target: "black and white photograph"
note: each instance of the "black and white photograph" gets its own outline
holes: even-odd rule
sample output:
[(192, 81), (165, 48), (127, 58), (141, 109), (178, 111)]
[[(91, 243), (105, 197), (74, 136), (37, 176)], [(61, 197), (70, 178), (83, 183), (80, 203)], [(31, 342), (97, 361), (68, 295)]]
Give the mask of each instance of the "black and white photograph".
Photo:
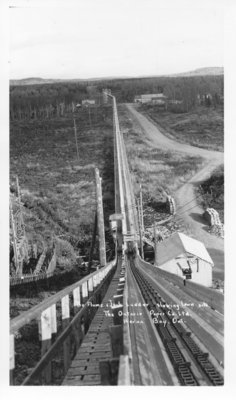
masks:
[[(9, 136), (8, 217), (7, 260), (4, 264), (9, 282), (9, 371), (9, 386), (98, 387), (104, 386), (155, 387), (155, 397), (160, 387), (225, 387), (225, 299), (227, 295), (225, 259), (225, 167), (225, 96), (224, 15), (231, 2), (223, 1), (96, 0), (22, 1), (8, 1), (8, 15), (9, 131), (4, 133)], [(226, 267), (235, 268), (235, 262)]]

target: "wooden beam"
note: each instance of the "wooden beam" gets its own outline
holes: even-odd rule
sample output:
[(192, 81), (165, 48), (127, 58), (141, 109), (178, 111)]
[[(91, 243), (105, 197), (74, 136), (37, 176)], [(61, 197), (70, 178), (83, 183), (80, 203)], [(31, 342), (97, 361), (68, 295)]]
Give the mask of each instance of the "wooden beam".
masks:
[(129, 356), (127, 355), (120, 355), (119, 363), (119, 367), (118, 380), (117, 385), (123, 385), (130, 386), (131, 384), (131, 378), (129, 362)]

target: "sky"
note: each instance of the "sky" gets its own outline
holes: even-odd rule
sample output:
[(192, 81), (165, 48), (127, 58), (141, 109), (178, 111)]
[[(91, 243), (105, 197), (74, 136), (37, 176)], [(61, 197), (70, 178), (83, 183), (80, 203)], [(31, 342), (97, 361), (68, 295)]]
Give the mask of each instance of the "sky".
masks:
[(116, 76), (136, 76), (169, 74), (187, 71), (202, 67), (223, 66), (224, 62), (223, 57), (224, 8), (227, 1), (195, 0), (184, 1), (180, 0), (171, 1), (147, 0), (74, 0), (40, 1), (35, 0), (21, 1), (10, 1), (11, 7), (9, 11), (9, 45), (10, 79), (17, 79), (31, 77), (54, 78), (86, 78)]

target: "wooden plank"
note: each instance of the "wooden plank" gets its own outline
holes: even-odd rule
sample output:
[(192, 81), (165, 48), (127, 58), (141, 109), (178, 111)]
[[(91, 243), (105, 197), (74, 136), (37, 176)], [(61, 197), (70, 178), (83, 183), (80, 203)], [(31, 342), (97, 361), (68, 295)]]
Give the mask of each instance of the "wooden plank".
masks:
[(109, 331), (111, 340), (112, 353), (113, 357), (119, 357), (123, 352), (123, 327), (120, 323), (120, 325), (112, 326), (109, 327)]
[(103, 360), (99, 362), (99, 366), (101, 378), (101, 385), (116, 385), (117, 382), (118, 372), (119, 359), (110, 359), (106, 360)]
[(116, 305), (112, 307), (113, 319), (114, 324), (115, 326), (120, 325), (124, 324), (123, 323), (123, 306), (122, 304), (120, 305)]
[(118, 386), (121, 385), (131, 385), (131, 376), (129, 362), (129, 356), (127, 355), (121, 355), (119, 360), (119, 364), (118, 381)]

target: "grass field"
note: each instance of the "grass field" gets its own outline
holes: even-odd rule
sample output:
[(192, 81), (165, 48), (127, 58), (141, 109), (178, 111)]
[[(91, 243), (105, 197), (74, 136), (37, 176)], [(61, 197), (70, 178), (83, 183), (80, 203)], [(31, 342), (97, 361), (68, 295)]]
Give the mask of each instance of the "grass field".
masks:
[(166, 111), (160, 111), (154, 106), (141, 106), (138, 110), (150, 117), (157, 124), (159, 128), (164, 134), (181, 142), (204, 148), (221, 151), (223, 151), (224, 143), (224, 111), (223, 106), (218, 106), (217, 108), (209, 107), (199, 107), (186, 113), (174, 113)]
[(72, 115), (43, 121), (37, 120), (11, 122), (10, 139), (10, 177), (11, 189), (14, 193), (15, 176), (18, 176), (21, 188), (27, 236), (31, 241), (36, 242), (42, 247), (45, 242), (52, 240), (54, 235), (72, 238), (84, 252), (89, 249), (93, 228), (96, 205), (95, 200), (95, 181), (94, 168), (98, 167), (103, 180), (104, 207), (106, 224), (108, 228), (108, 215), (113, 212), (113, 145), (112, 112), (111, 107), (98, 107), (96, 114), (91, 115), (91, 126), (88, 117), (81, 110), (76, 116), (78, 145), (79, 153), (78, 160), (76, 149)]

